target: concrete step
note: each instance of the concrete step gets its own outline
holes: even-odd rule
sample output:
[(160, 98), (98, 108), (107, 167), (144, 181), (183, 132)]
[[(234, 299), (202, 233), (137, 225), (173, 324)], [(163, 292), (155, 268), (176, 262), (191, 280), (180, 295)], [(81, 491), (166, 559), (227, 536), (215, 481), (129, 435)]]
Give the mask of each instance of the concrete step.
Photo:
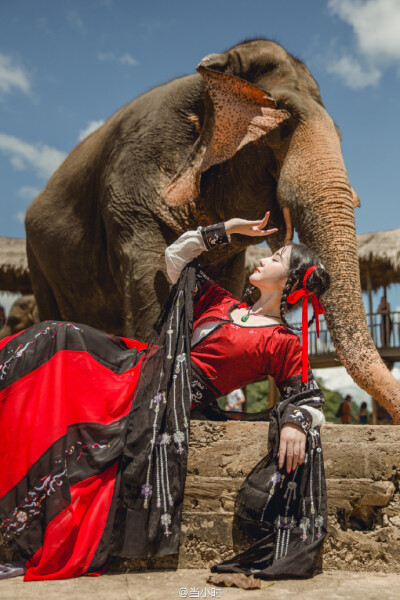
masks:
[[(328, 527), (329, 534), (324, 544), (323, 567), (329, 569), (378, 571), (400, 573), (400, 443), (399, 428), (394, 426), (324, 425), (321, 432), (327, 481), (329, 520)], [(192, 421), (179, 556), (173, 556), (152, 560), (125, 559), (112, 562), (114, 570), (153, 568), (206, 568), (239, 552), (241, 547), (234, 547), (232, 536), (233, 508), (237, 492), (247, 474), (266, 454), (268, 446), (268, 424), (253, 422), (230, 422)], [(0, 545), (0, 560), (10, 557), (10, 553)]]
[[(400, 573), (400, 498), (399, 489), (400, 467), (400, 428), (391, 426), (324, 425), (321, 432), (327, 482), (329, 520), (327, 537), (323, 553), (323, 569), (362, 570)], [(234, 547), (232, 536), (233, 510), (236, 495), (246, 475), (266, 455), (268, 444), (268, 423), (236, 422), (219, 423), (207, 421), (196, 421), (191, 423), (191, 436), (183, 512), (180, 555), (147, 562), (129, 559), (115, 563), (114, 568), (162, 568), (176, 565), (180, 568), (203, 568), (226, 559), (240, 551), (240, 547)]]
[(210, 574), (208, 569), (180, 569), (176, 571), (149, 572), (125, 574), (107, 574), (98, 578), (84, 577), (69, 580), (53, 581), (24, 582), (22, 577), (0, 581), (0, 596), (2, 600), (42, 600), (46, 598), (61, 600), (178, 600), (182, 598), (192, 599), (197, 598), (203, 599), (240, 600), (251, 598), (251, 600), (305, 600), (322, 598), (326, 600), (397, 600), (399, 596), (400, 582), (400, 574), (383, 574), (378, 572), (364, 573), (354, 573), (339, 571), (326, 571), (309, 580), (284, 580), (272, 582), (261, 581), (262, 589), (245, 590), (232, 587), (221, 587), (207, 581)]

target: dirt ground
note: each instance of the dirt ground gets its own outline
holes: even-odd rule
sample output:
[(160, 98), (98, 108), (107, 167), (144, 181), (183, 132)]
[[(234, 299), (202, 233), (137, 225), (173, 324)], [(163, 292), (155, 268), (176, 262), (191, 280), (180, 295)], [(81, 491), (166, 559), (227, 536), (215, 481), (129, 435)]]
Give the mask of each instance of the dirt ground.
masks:
[(180, 569), (176, 571), (161, 571), (108, 575), (104, 575), (98, 578), (84, 577), (70, 580), (39, 582), (23, 582), (22, 577), (0, 581), (0, 600), (77, 600), (179, 600), (180, 598), (197, 599), (219, 598), (225, 600), (251, 599), (286, 600), (290, 599), (303, 600), (313, 598), (327, 600), (398, 600), (400, 596), (400, 574), (367, 573), (361, 572), (327, 571), (310, 580), (296, 580), (269, 582), (264, 580), (262, 589), (246, 590), (236, 588), (218, 587), (206, 581), (211, 572), (203, 569)]

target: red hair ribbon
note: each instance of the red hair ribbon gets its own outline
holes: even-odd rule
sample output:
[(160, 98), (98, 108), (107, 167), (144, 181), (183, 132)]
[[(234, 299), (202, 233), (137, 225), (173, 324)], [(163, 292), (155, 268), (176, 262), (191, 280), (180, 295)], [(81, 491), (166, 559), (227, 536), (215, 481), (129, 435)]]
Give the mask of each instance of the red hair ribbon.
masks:
[(306, 383), (308, 382), (308, 298), (310, 297), (316, 320), (316, 326), (318, 339), (320, 334), (319, 321), (319, 315), (325, 312), (315, 293), (307, 289), (306, 286), (307, 279), (314, 269), (320, 265), (314, 265), (307, 270), (303, 279), (303, 288), (290, 293), (287, 298), (287, 303), (294, 304), (303, 297), (302, 316), (302, 381)]

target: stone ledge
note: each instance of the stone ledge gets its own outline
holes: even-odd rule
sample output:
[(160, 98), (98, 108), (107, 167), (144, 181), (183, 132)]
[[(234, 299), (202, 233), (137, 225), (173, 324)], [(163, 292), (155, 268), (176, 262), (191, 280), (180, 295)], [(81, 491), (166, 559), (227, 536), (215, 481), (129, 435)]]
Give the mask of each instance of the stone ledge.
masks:
[[(392, 426), (324, 425), (321, 430), (327, 480), (329, 520), (328, 535), (324, 546), (323, 561), (324, 568), (351, 570), (378, 570), (400, 574), (400, 428)], [(234, 547), (232, 536), (233, 506), (237, 492), (247, 474), (265, 456), (268, 446), (268, 422), (226, 422), (192, 421), (179, 557), (173, 556), (147, 561), (132, 559), (114, 561), (113, 566), (116, 570), (155, 568), (204, 568), (231, 556), (241, 550)], [(0, 560), (7, 560), (12, 556), (0, 540)]]
[[(395, 492), (395, 486), (391, 481), (375, 482), (371, 479), (327, 479), (327, 487), (328, 509), (329, 513), (336, 513), (341, 510), (346, 511), (352, 511), (355, 505), (361, 506), (386, 507), (392, 499)], [(183, 510), (192, 512), (233, 513), (235, 498), (243, 480), (239, 478), (219, 477), (207, 477), (191, 475), (186, 480)]]

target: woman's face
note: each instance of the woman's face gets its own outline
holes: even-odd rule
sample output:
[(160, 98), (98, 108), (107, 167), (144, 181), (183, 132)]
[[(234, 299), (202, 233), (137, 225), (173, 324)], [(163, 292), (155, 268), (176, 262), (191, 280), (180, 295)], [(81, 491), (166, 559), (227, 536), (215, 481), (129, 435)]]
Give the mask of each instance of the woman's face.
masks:
[(289, 269), (291, 249), (291, 245), (287, 245), (278, 250), (270, 257), (262, 258), (260, 262), (249, 279), (250, 283), (257, 287), (262, 291), (267, 291), (271, 292), (278, 291), (283, 291), (285, 285), (287, 280)]

